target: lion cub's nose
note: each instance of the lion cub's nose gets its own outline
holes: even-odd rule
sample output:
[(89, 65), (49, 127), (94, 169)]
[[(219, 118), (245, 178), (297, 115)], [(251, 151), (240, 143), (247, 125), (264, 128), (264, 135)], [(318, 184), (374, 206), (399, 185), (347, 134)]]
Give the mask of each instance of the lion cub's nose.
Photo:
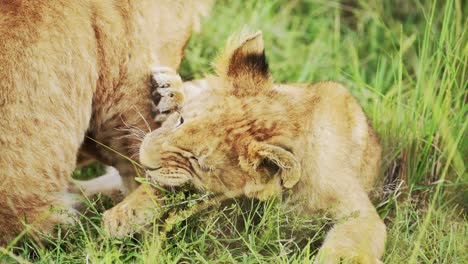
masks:
[(157, 139), (156, 141), (152, 134), (153, 133), (149, 133), (144, 139), (140, 147), (139, 156), (139, 158), (140, 162), (145, 170), (151, 170), (155, 168), (156, 168), (160, 167), (156, 165), (158, 160), (159, 160), (159, 150), (162, 148), (158, 147), (162, 144), (158, 144)]

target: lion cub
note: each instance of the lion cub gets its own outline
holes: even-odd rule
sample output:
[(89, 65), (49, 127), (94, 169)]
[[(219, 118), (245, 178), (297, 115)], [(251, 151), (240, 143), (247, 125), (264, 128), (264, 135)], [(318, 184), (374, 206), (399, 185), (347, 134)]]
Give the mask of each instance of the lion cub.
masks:
[[(200, 82), (181, 86), (187, 100), (181, 110), (183, 118), (176, 113), (159, 129), (146, 136), (140, 150), (140, 160), (147, 170), (152, 179), (165, 186), (177, 186), (191, 181), (197, 188), (236, 197), (242, 195), (253, 198), (266, 199), (289, 189), (287, 203), (295, 206), (300, 214), (307, 215), (318, 210), (326, 210), (339, 220), (327, 236), (316, 259), (317, 263), (337, 263), (343, 258), (362, 263), (378, 263), (383, 253), (386, 234), (385, 226), (367, 195), (377, 176), (380, 164), (381, 150), (378, 139), (356, 99), (342, 85), (332, 82), (323, 82), (315, 84), (273, 84), (265, 56), (261, 32), (255, 34), (231, 39), (216, 65), (217, 76), (210, 77)], [(140, 198), (127, 201), (119, 213), (130, 215), (129, 211), (150, 198)]]

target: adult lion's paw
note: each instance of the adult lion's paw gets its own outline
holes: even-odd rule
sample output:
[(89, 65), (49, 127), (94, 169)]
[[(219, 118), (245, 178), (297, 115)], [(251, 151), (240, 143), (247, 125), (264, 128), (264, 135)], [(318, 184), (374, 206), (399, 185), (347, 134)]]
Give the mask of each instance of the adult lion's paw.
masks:
[(155, 67), (152, 69), (151, 80), (151, 88), (152, 110), (153, 117), (156, 122), (163, 122), (167, 119), (168, 115), (178, 110), (182, 104), (184, 100), (184, 95), (181, 91), (180, 88), (182, 84), (182, 80), (175, 70), (171, 68), (167, 67)]
[(139, 231), (146, 226), (151, 223), (155, 216), (158, 210), (157, 208), (136, 208), (125, 202), (125, 201), (104, 212), (103, 219), (103, 228), (109, 236), (114, 237), (122, 237), (130, 235)]

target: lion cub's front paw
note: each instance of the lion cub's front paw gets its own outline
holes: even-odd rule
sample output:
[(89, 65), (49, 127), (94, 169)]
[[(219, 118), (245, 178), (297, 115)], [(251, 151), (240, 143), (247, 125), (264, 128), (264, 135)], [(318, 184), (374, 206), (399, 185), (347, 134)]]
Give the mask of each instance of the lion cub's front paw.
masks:
[(172, 68), (166, 67), (155, 67), (152, 69), (151, 82), (151, 87), (152, 111), (153, 117), (156, 122), (164, 122), (170, 114), (178, 110), (182, 104), (184, 100), (184, 96), (180, 89), (182, 84), (182, 80), (180, 76)]
[(157, 208), (149, 208), (145, 209), (139, 208), (133, 208), (127, 203), (123, 202), (104, 212), (103, 219), (103, 228), (109, 236), (118, 238), (130, 235), (139, 231), (147, 225), (151, 223), (157, 211)]

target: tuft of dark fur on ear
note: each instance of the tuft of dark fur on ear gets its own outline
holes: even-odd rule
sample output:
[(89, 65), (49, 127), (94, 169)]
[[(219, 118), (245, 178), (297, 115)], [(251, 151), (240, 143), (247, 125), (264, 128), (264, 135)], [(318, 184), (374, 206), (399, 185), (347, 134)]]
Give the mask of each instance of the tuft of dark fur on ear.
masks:
[(249, 54), (245, 54), (240, 50), (236, 50), (232, 56), (230, 63), (228, 68), (227, 75), (232, 78), (238, 78), (244, 74), (248, 73), (254, 76), (258, 76), (260, 78), (269, 78), (270, 73), (268, 63), (266, 59), (265, 53), (264, 51), (259, 54), (253, 53)]
[(254, 34), (241, 33), (230, 37), (223, 53), (218, 58), (216, 66), (216, 71), (219, 77), (223, 78), (236, 96), (245, 96), (254, 95), (272, 88), (272, 81), (267, 60), (265, 54), (262, 34), (260, 31)]

